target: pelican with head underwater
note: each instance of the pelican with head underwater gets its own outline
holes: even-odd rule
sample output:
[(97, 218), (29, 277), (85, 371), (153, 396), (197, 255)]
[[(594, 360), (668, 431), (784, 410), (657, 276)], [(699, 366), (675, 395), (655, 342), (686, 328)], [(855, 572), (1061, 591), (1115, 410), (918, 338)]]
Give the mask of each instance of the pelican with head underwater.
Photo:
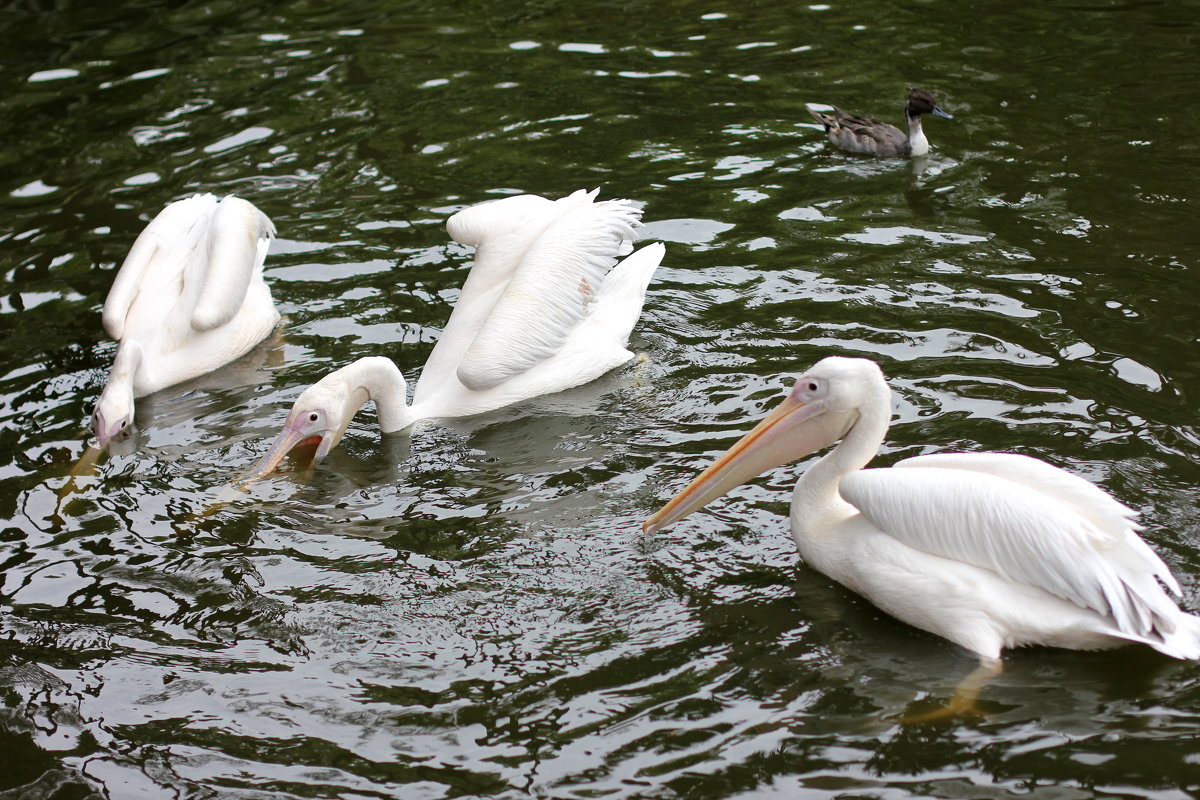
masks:
[(103, 328), (119, 343), (113, 365), (90, 419), (97, 446), (87, 445), (58, 493), (60, 509), (76, 488), (76, 479), (92, 472), (101, 457), (133, 434), (136, 399), (212, 372), (247, 353), (279, 326), (280, 318), (263, 275), (263, 266), (275, 229), (271, 220), (250, 202), (232, 195), (221, 198), (204, 193), (169, 203), (151, 220), (136, 239), (112, 283), (102, 311)]
[(275, 329), (280, 319), (263, 276), (263, 266), (275, 228), (269, 219), (250, 202), (232, 195), (219, 199), (211, 194), (198, 194), (166, 205), (139, 235), (118, 272), (104, 304), (102, 319), (106, 331), (119, 342), (114, 364), (92, 416), (92, 427), (101, 450), (132, 432), (135, 399), (213, 371), (245, 354)]
[(407, 399), (407, 382), (392, 360), (381, 356), (365, 357), (333, 372), (303, 391), (294, 403), (280, 434), (246, 479), (253, 480), (272, 472), (292, 450), (303, 444), (315, 444), (314, 462), (321, 459), (340, 442), (352, 418), (365, 403), (373, 400), (383, 433), (402, 431), (421, 419), (474, 415), (587, 383), (635, 357), (626, 342), (639, 316), (648, 284), (666, 252), (661, 244), (651, 244), (629, 253), (641, 210), (626, 200), (596, 201), (597, 191), (579, 191), (554, 201), (535, 195), (513, 196), (472, 206), (449, 217), (447, 229), (453, 239), (476, 249), (474, 261), (452, 314), (417, 380), (411, 403)]
[(900, 620), (950, 640), (976, 655), (981, 665), (959, 688), (945, 713), (968, 711), (984, 682), (1001, 670), (1001, 653), (1005, 649), (1035, 644), (1087, 651), (1140, 642), (1176, 659), (1200, 660), (1200, 618), (1181, 610), (1167, 593), (1180, 596), (1180, 586), (1168, 568), (1139, 535), (1133, 512), (1091, 482), (1034, 458), (1008, 453), (947, 453), (906, 458), (890, 468), (864, 469), (882, 444), (891, 419), (890, 389), (876, 362), (861, 358), (827, 357), (802, 374), (783, 402), (642, 526), (647, 534), (669, 526), (764, 471), (837, 444), (806, 470), (796, 483), (790, 511), (792, 533), (803, 561)]

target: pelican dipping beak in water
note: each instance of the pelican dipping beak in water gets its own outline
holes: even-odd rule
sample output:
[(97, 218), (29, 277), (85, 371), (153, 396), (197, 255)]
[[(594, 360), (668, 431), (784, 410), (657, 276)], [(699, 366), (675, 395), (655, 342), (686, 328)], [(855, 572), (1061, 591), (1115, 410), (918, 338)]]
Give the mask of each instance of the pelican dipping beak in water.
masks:
[(356, 411), (369, 400), (374, 401), (383, 433), (401, 431), (421, 419), (457, 417), (483, 413), (534, 397), (585, 384), (635, 357), (625, 344), (641, 310), (647, 285), (666, 252), (661, 244), (650, 244), (618, 261), (619, 255), (629, 252), (640, 210), (625, 200), (595, 202), (596, 192), (578, 191), (555, 202), (536, 195), (520, 195), (480, 204), (454, 214), (446, 224), (453, 239), (476, 248), (475, 260), (456, 305), (417, 382), (411, 404), (407, 402), (407, 383), (391, 359), (369, 356), (337, 370), (304, 391), (295, 402), (282, 432), (248, 478), (253, 479), (271, 473), (291, 450), (305, 441), (316, 444), (316, 461), (338, 444)]
[(114, 280), (103, 309), (103, 327), (119, 343), (114, 363), (91, 420), (100, 448), (132, 431), (135, 399), (209, 372), (245, 354), (275, 328), (280, 319), (261, 271), (275, 227), (252, 203), (231, 195), (219, 200), (212, 194), (200, 194), (168, 204), (138, 236)]
[(1200, 619), (1179, 609), (1163, 587), (1178, 596), (1181, 589), (1165, 564), (1138, 535), (1133, 512), (1090, 482), (1037, 459), (1014, 454), (958, 453), (920, 456), (899, 461), (892, 468), (864, 469), (884, 440), (891, 416), (890, 390), (878, 366), (867, 358), (824, 358), (801, 376), (782, 403), (642, 526), (650, 534), (681, 519), (762, 472), (838, 443), (798, 479), (791, 504), (791, 528), (801, 556), (810, 566), (860, 594), (895, 618), (953, 641), (979, 657), (982, 666), (961, 685), (948, 711), (966, 710), (988, 677), (1000, 672), (1002, 649), (1035, 644), (1089, 650), (1139, 642), (1178, 659), (1200, 659)]

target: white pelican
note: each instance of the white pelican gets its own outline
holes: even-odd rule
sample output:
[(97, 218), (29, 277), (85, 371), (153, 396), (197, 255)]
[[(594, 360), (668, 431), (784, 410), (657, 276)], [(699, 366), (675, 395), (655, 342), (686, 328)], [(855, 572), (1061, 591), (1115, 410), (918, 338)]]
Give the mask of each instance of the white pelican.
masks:
[(961, 685), (949, 711), (969, 706), (986, 679), (1000, 671), (1002, 648), (1042, 644), (1073, 649), (1100, 649), (1138, 641), (1178, 659), (1200, 659), (1200, 618), (1179, 610), (1162, 586), (1179, 596), (1180, 587), (1164, 563), (1137, 534), (1134, 512), (1090, 482), (1031, 457), (1002, 453), (957, 453), (920, 456), (899, 461), (892, 468), (862, 469), (877, 454), (890, 422), (890, 390), (877, 364), (865, 358), (826, 357), (799, 378), (786, 400), (642, 526), (649, 534), (677, 521), (757, 474), (842, 441), (799, 477), (791, 505), (791, 530), (805, 562), (907, 623), (948, 639), (977, 655), (981, 666)]
[(339, 443), (352, 417), (369, 400), (374, 400), (383, 433), (401, 431), (421, 419), (472, 415), (586, 383), (634, 357), (625, 344), (640, 313), (647, 285), (665, 253), (662, 244), (650, 244), (617, 263), (617, 257), (628, 249), (640, 211), (626, 200), (595, 201), (597, 191), (580, 190), (555, 202), (536, 195), (520, 195), (480, 204), (454, 214), (446, 224), (452, 238), (476, 249), (475, 259), (456, 305), (417, 382), (412, 403), (406, 403), (406, 383), (395, 363), (384, 357), (366, 357), (333, 372), (303, 392), (295, 402), (282, 432), (250, 475), (255, 478), (271, 472), (294, 446), (316, 441), (315, 462)]
[(199, 194), (168, 204), (139, 235), (119, 271), (106, 300), (102, 318), (105, 329), (119, 344), (114, 364), (93, 415), (93, 429), (102, 449), (116, 436), (132, 429), (134, 399), (211, 371), (243, 355), (275, 328), (280, 319), (261, 271), (275, 227), (252, 203), (231, 195), (219, 200), (212, 194)]

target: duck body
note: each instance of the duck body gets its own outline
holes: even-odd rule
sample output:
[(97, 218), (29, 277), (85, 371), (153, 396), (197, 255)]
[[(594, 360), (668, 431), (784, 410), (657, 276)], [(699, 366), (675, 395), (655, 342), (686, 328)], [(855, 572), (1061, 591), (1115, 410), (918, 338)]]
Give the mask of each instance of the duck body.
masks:
[(1167, 567), (1138, 535), (1132, 512), (1092, 483), (1036, 459), (1014, 454), (938, 454), (906, 459), (887, 469), (863, 469), (882, 443), (890, 417), (890, 391), (874, 361), (829, 357), (804, 374), (784, 403), (645, 524), (648, 532), (674, 522), (753, 474), (840, 441), (839, 445), (812, 465), (797, 482), (791, 506), (792, 532), (803, 560), (900, 620), (959, 644), (987, 663), (998, 661), (1004, 648), (1032, 645), (1095, 650), (1138, 641), (1177, 659), (1200, 659), (1200, 618), (1180, 610), (1166, 591), (1179, 595), (1179, 586)]
[(640, 313), (647, 287), (666, 250), (655, 243), (627, 255), (640, 210), (625, 200), (595, 202), (596, 192), (579, 191), (555, 201), (534, 195), (513, 196), (467, 208), (451, 217), (446, 225), (453, 239), (476, 248), (475, 259), (451, 316), (417, 380), (411, 403), (407, 402), (407, 384), (397, 366), (385, 356), (365, 357), (332, 373), (300, 394), (276, 443), (253, 471), (258, 477), (271, 472), (291, 449), (304, 440), (317, 440), (317, 460), (338, 444), (355, 412), (368, 401), (375, 402), (381, 429), (386, 433), (403, 430), (421, 419), (458, 417), (479, 414), (586, 383), (635, 357), (625, 345)]
[(854, 115), (835, 107), (833, 113), (823, 112), (809, 108), (809, 113), (824, 126), (828, 139), (838, 148), (849, 152), (872, 156), (889, 157), (923, 156), (929, 152), (929, 143), (922, 126), (921, 115), (928, 113), (948, 119), (953, 117), (941, 109), (933, 95), (926, 91), (918, 89), (911, 89), (905, 105), (905, 116), (907, 131), (902, 131), (894, 125), (869, 118)]
[(199, 194), (167, 205), (142, 231), (119, 270), (104, 305), (103, 321), (106, 331), (119, 342), (114, 364), (92, 420), (101, 447), (132, 424), (134, 399), (204, 374), (245, 354), (275, 328), (280, 318), (261, 272), (274, 229), (270, 220), (250, 202), (232, 195), (219, 199), (210, 194)]

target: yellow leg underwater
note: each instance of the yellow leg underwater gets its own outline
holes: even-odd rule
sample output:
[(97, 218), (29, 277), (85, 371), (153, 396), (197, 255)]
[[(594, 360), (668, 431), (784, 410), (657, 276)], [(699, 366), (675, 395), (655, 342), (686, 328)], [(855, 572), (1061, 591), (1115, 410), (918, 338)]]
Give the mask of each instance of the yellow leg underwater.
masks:
[(104, 449), (88, 444), (80, 458), (68, 473), (68, 479), (57, 492), (57, 500), (54, 513), (55, 518), (61, 520), (61, 515), (64, 507), (72, 495), (79, 491), (77, 479), (96, 475), (96, 468), (100, 459), (105, 453)]
[(983, 712), (976, 707), (976, 701), (984, 686), (1003, 671), (1003, 662), (999, 659), (981, 659), (980, 665), (958, 684), (952, 696), (945, 706), (930, 712), (901, 717), (900, 722), (904, 724), (935, 722), (965, 716), (983, 716)]

